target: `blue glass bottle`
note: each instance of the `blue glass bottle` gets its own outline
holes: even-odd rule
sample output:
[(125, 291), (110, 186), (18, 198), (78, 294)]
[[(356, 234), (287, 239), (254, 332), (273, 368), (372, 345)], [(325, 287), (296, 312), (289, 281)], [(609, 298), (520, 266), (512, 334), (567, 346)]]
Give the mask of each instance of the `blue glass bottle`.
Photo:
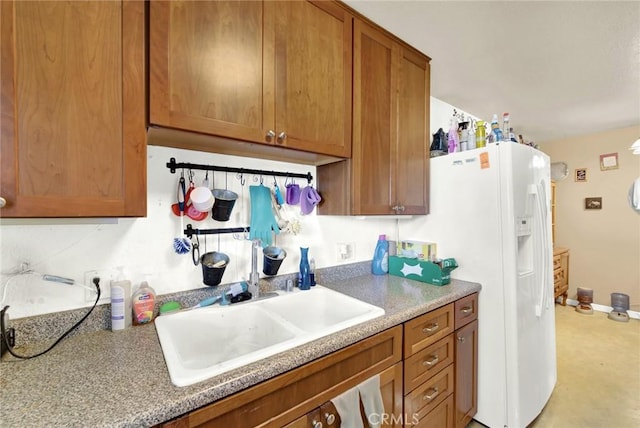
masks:
[(299, 288), (302, 290), (309, 290), (311, 285), (310, 272), (310, 267), (308, 259), (308, 248), (301, 247), (301, 258), (299, 268)]

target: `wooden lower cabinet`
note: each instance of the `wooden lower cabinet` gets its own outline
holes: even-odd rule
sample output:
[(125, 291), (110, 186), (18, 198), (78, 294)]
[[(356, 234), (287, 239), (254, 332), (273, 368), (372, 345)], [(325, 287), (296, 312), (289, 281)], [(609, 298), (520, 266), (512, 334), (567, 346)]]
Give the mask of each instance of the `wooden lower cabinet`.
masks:
[(341, 420), (331, 400), (374, 376), (379, 376), (380, 386), (385, 412), (380, 415), (369, 415), (369, 422), (361, 402), (360, 409), (364, 427), (379, 421), (383, 427), (415, 427), (456, 428), (466, 426), (475, 414), (477, 407), (477, 348), (478, 344), (477, 293), (420, 316), (295, 369), (161, 425), (170, 428), (203, 427), (240, 427), (332, 428), (341, 426)]
[(455, 403), (455, 423), (456, 428), (466, 427), (477, 411), (477, 378), (478, 344), (478, 321), (474, 320), (455, 332)]
[[(380, 373), (380, 389), (385, 411), (383, 414), (378, 414), (366, 415), (361, 403), (360, 410), (362, 420), (365, 427), (380, 423), (382, 427), (403, 427), (402, 410), (402, 363), (400, 362)], [(336, 428), (342, 426), (342, 421), (333, 403), (329, 401), (285, 426), (285, 428)]]

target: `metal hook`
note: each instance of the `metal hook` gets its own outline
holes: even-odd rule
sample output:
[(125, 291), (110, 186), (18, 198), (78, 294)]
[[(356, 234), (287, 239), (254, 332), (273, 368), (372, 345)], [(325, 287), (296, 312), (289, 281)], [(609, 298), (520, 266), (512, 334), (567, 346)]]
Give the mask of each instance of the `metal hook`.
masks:
[(242, 172), (240, 172), (236, 174), (236, 177), (240, 180), (241, 186), (244, 186), (246, 181)]
[[(199, 239), (198, 234), (194, 234), (192, 237), (192, 261), (196, 267), (199, 263), (200, 258)], [(195, 242), (193, 242), (194, 240), (194, 236), (195, 238)], [(196, 255), (197, 252), (197, 257)]]
[(260, 177), (259, 181), (262, 186), (263, 184), (263, 177), (261, 174)]

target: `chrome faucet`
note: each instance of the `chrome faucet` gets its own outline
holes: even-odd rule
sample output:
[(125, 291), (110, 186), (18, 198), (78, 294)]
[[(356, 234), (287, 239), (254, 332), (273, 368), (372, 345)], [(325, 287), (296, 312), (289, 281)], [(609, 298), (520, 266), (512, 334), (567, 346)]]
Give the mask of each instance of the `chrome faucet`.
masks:
[(255, 238), (252, 242), (251, 265), (251, 271), (249, 275), (248, 288), (252, 295), (252, 299), (258, 299), (260, 296), (260, 282), (258, 269), (257, 267), (258, 249), (261, 245), (261, 240)]

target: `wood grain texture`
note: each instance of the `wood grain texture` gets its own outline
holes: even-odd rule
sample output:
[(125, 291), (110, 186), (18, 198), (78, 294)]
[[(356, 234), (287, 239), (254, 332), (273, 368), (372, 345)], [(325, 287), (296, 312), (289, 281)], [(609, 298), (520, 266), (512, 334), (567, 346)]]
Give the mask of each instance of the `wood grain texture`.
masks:
[(404, 324), (404, 352), (405, 358), (423, 349), (448, 335), (454, 331), (454, 304), (449, 304), (421, 316), (415, 318), (409, 321)]
[(454, 322), (456, 330), (478, 318), (478, 293), (475, 293), (457, 300), (454, 305), (455, 318)]
[[(185, 1), (153, 1), (150, 6), (150, 118), (151, 124), (238, 140), (279, 146), (332, 156), (349, 157), (351, 153), (351, 64), (352, 16), (335, 2)], [(268, 137), (269, 131), (285, 134), (285, 138)]]
[(455, 389), (455, 408), (456, 428), (465, 428), (477, 412), (477, 390), (478, 344), (478, 322), (477, 319), (455, 332), (456, 341), (455, 342), (456, 365), (455, 380), (456, 384)]
[[(45, 2), (2, 2), (2, 150), (2, 190), (8, 189), (9, 203), (2, 213), (3, 217), (53, 217), (146, 215), (146, 148), (144, 128), (144, 2)], [(125, 110), (132, 113), (124, 120)]]
[(405, 359), (404, 384), (404, 390), (405, 394), (410, 392), (444, 368), (454, 362), (454, 341), (451, 334), (432, 345), (416, 353)]
[(416, 428), (452, 428), (455, 426), (454, 411), (454, 399), (453, 395), (449, 395), (444, 401), (423, 418), (415, 425), (412, 425)]
[(450, 395), (454, 393), (455, 380), (454, 379), (454, 365), (452, 364), (439, 372), (410, 393), (405, 398), (405, 409), (407, 413), (411, 415), (416, 414), (419, 419), (423, 419), (430, 412), (446, 399)]
[[(346, 215), (426, 214), (428, 209), (429, 165), (428, 149), (429, 85), (429, 59), (401, 42), (386, 32), (364, 20), (354, 19), (354, 38), (353, 133), (352, 156), (350, 176), (340, 184), (333, 176), (327, 186), (323, 186), (324, 191), (335, 194), (347, 188), (351, 191), (351, 201), (347, 210), (342, 203), (327, 204), (324, 209), (320, 208), (318, 214)], [(324, 173), (319, 170), (319, 176), (329, 176), (331, 172)]]
[(425, 57), (405, 47), (401, 47), (400, 51), (399, 68), (398, 126), (397, 155), (397, 166), (392, 177), (396, 193), (396, 202), (404, 207), (402, 214), (426, 214), (428, 210), (429, 166), (429, 115), (430, 93), (429, 86), (430, 82), (429, 63)]

